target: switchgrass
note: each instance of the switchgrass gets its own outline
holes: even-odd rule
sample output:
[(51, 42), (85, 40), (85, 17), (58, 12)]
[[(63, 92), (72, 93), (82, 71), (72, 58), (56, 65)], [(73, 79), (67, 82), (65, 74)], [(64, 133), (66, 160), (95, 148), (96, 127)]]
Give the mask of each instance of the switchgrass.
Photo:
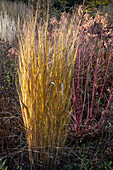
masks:
[[(78, 34), (82, 16), (82, 11), (79, 7), (78, 14), (75, 13), (72, 17), (63, 13), (59, 22), (54, 18), (50, 20), (49, 16), (47, 11), (47, 18), (42, 20), (38, 14), (41, 12), (37, 10), (35, 18), (32, 17), (29, 23), (25, 23), (23, 32), (21, 34), (19, 42), (19, 53), (20, 51), (18, 73), (19, 77), (19, 84), (18, 91), (21, 108), (27, 139), (31, 162), (34, 163), (35, 161), (40, 165), (42, 161), (42, 169), (46, 166), (50, 169), (54, 164), (54, 168), (61, 150), (64, 146), (67, 135), (68, 127), (70, 120), (71, 107), (72, 91), (72, 84), (71, 82), (73, 74), (78, 48), (79, 43), (79, 39)], [(79, 18), (75, 20), (76, 14)], [(33, 157), (33, 153), (35, 153), (35, 157)]]

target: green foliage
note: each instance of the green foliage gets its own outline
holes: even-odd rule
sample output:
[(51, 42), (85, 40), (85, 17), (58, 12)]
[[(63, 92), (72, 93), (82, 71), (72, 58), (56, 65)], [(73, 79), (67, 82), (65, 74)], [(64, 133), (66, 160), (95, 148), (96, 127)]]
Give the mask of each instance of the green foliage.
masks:
[[(0, 170), (8, 170), (8, 166), (6, 166), (6, 163), (7, 159), (3, 160), (1, 157), (0, 162), (3, 162), (1, 163), (0, 164)], [(22, 167), (18, 165), (17, 164), (17, 169), (20, 170), (22, 170)]]
[(87, 11), (91, 13), (93, 10), (93, 9), (98, 7), (99, 6), (104, 6), (110, 4), (112, 4), (113, 2), (113, 0), (87, 0), (85, 3), (86, 6), (85, 7)]
[(0, 170), (7, 170), (8, 168), (9, 167), (5, 166), (6, 162), (6, 158), (4, 161), (1, 157), (0, 162), (3, 162), (1, 163), (0, 164)]
[(99, 5), (107, 5), (111, 3), (113, 3), (113, 0), (87, 0), (86, 3), (87, 4), (93, 4), (94, 3), (96, 7)]
[(112, 166), (111, 168), (112, 162), (113, 161), (107, 162), (105, 161), (104, 164), (104, 169), (107, 170), (113, 170)]
[[(15, 62), (11, 60), (8, 59), (6, 62), (4, 61), (1, 68), (2, 74), (2, 79), (3, 83), (6, 88), (6, 89), (10, 89), (14, 88), (15, 84), (15, 77), (17, 73), (17, 68), (16, 70)], [(2, 88), (0, 83), (0, 85), (1, 90)]]
[(68, 165), (64, 165), (63, 168), (59, 169), (62, 170), (68, 170), (69, 169)]
[(17, 168), (20, 170), (22, 170), (22, 167), (18, 165), (17, 164)]

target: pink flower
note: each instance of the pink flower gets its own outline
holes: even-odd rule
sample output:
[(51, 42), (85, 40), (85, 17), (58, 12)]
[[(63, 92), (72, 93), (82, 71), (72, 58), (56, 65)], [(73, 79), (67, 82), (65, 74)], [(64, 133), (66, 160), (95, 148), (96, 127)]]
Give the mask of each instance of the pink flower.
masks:
[(50, 24), (55, 25), (57, 23), (57, 19), (55, 18), (51, 18), (53, 19), (49, 19), (51, 20)]
[(18, 53), (16, 49), (12, 48), (11, 47), (8, 51), (8, 55), (7, 56), (12, 58), (13, 57), (17, 57), (18, 55)]

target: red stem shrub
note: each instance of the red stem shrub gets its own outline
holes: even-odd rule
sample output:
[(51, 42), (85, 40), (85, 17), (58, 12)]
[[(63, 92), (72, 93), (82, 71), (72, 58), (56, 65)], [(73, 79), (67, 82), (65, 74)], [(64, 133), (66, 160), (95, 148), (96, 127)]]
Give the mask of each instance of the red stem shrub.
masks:
[(112, 52), (113, 48), (113, 36), (112, 32), (108, 23), (108, 18), (107, 14), (103, 17), (98, 14), (96, 15), (94, 19), (87, 14), (84, 15), (84, 19), (81, 24), (80, 33), (81, 38), (80, 39), (80, 43), (78, 51), (78, 54), (75, 67), (73, 79), (73, 97), (72, 106), (71, 106), (73, 114), (72, 119), (71, 129), (75, 136), (79, 137), (97, 131), (103, 123), (105, 119), (105, 116), (109, 106), (112, 99), (113, 93), (112, 82), (111, 77), (110, 77), (113, 72), (112, 67), (113, 69), (113, 56)]

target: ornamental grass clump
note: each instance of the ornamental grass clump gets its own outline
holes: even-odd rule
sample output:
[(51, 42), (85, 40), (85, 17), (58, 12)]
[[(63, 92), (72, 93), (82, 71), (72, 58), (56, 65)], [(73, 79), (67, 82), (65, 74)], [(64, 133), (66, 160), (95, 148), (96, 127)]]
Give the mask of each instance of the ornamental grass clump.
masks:
[[(47, 12), (47, 18), (42, 20), (39, 15), (39, 10), (36, 14), (35, 18), (32, 17), (28, 24), (26, 22), (24, 25), (24, 29), (20, 36), (19, 45), (19, 66), (18, 66), (19, 84), (18, 91), (22, 114), (25, 128), (29, 151), (30, 159), (33, 164), (36, 163), (41, 166), (42, 169), (47, 166), (51, 170), (53, 165), (57, 164), (57, 160), (61, 149), (64, 145), (67, 135), (68, 125), (70, 120), (70, 116), (69, 112), (71, 103), (72, 95), (72, 84), (71, 82), (79, 43), (79, 39), (78, 35), (82, 14), (81, 8), (77, 11), (79, 12), (78, 17), (75, 22), (76, 13), (71, 17), (70, 15), (63, 13), (61, 15), (61, 19), (62, 20), (58, 21), (54, 18), (50, 20)], [(73, 32), (73, 24), (76, 28)]]
[(17, 39), (19, 32), (19, 31), (23, 24), (25, 18), (27, 21), (28, 14), (32, 13), (31, 12), (31, 10), (30, 6), (28, 6), (23, 3), (19, 1), (20, 2), (15, 2), (3, 0), (1, 0), (0, 3), (0, 38), (5, 41), (9, 42), (10, 46), (11, 45), (15, 43), (17, 43)]
[(99, 130), (102, 125), (105, 121), (107, 112), (109, 115), (109, 110), (108, 110), (111, 100), (112, 102), (113, 90), (112, 78), (113, 72), (113, 34), (112, 30), (109, 25), (107, 14), (105, 16), (101, 16), (97, 13), (95, 17), (95, 18), (90, 17), (87, 13), (84, 15), (84, 19), (81, 24), (80, 39), (80, 44), (78, 49), (78, 53), (74, 72), (73, 83), (73, 100), (72, 109), (73, 107), (72, 122), (73, 122), (71, 128), (74, 136), (78, 137), (79, 138), (84, 138), (86, 135), (94, 133), (98, 130)]

